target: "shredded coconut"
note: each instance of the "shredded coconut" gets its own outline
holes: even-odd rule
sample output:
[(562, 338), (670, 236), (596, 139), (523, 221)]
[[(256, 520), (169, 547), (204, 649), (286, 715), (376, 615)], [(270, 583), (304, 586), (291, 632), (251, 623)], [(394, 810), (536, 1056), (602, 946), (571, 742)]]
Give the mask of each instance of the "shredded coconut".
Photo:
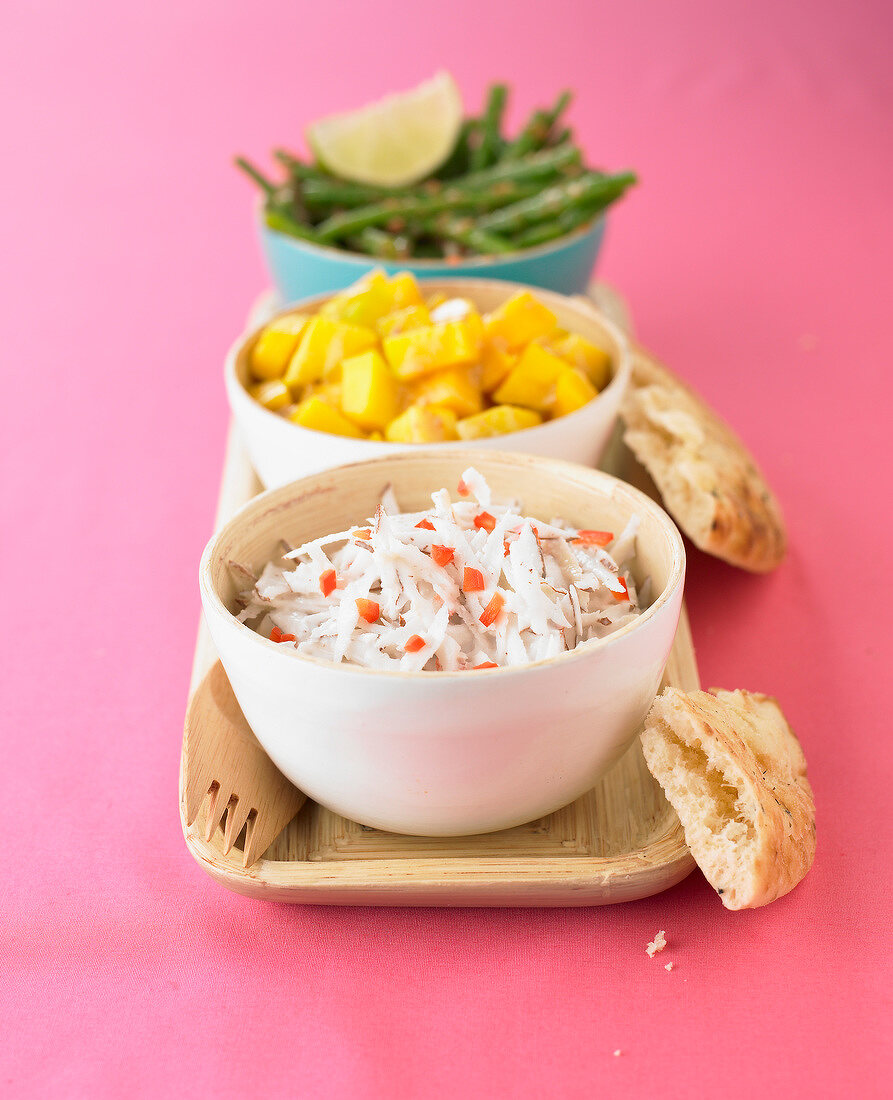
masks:
[(436, 323), (462, 321), (469, 315), (473, 307), (467, 299), (453, 298), (443, 302), (432, 310), (430, 314), (431, 321)]
[[(619, 630), (642, 612), (631, 568), (635, 559), (637, 517), (617, 534), (576, 529), (555, 518), (549, 523), (522, 516), (519, 502), (494, 503), (487, 481), (472, 467), (463, 473), (455, 503), (445, 488), (432, 494), (432, 508), (416, 513), (401, 513), (389, 486), (374, 517), (355, 527), (311, 540), (266, 565), (251, 587), (241, 592), (239, 618), (261, 634), (306, 656), (371, 668), (410, 671), (448, 671), (520, 665), (548, 658)], [(241, 582), (255, 580), (243, 566), (231, 563)]]
[(663, 951), (667, 944), (666, 935), (664, 930), (659, 930), (653, 941), (648, 943), (646, 947), (646, 952), (650, 958), (656, 953)]
[(669, 961), (664, 967), (668, 972), (673, 970), (675, 966), (675, 964), (673, 961)]

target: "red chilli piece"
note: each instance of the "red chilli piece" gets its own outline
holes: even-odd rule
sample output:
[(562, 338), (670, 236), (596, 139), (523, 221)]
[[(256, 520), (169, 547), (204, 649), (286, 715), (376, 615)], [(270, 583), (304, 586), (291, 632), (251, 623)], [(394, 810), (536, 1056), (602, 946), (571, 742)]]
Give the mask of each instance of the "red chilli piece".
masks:
[(324, 597), (328, 597), (335, 589), (337, 585), (337, 577), (334, 569), (325, 570), (320, 576), (319, 587)]
[(416, 529), (417, 528), (433, 531), (435, 530), (434, 525), (426, 518), (425, 518), (415, 525)]
[(492, 662), (485, 662), (473, 667), (474, 670), (496, 668), (500, 667), (496, 663)]
[(621, 602), (628, 600), (629, 596), (627, 584), (622, 577), (618, 577), (618, 580), (623, 589), (623, 593), (612, 592), (612, 596), (616, 601)]
[(404, 645), (404, 650), (409, 653), (414, 653), (419, 651), (425, 647), (426, 643), (424, 639), (417, 634), (413, 634), (406, 642)]
[(371, 539), (371, 528), (365, 528), (363, 529), (359, 529), (354, 532), (354, 536), (356, 539), (367, 540)]
[(431, 547), (431, 559), (439, 566), (444, 567), (453, 560), (455, 552), (454, 548), (449, 547), (442, 545), (435, 545)]
[(489, 627), (495, 622), (499, 615), (505, 602), (505, 598), (501, 593), (497, 591), (480, 616), (479, 620), (485, 627)]
[(509, 556), (510, 552), (510, 542), (506, 539), (504, 542), (504, 557)]
[(485, 587), (483, 575), (481, 571), (475, 568), (465, 567), (463, 575), (463, 592), (470, 593), (483, 591)]
[(380, 615), (380, 606), (378, 602), (363, 598), (357, 598), (355, 602), (360, 617), (370, 624), (377, 622)]
[(485, 530), (488, 534), (493, 532), (495, 525), (495, 516), (485, 511), (474, 517), (474, 527)]
[(613, 541), (614, 537), (613, 533), (609, 532), (594, 530), (580, 530), (577, 535), (572, 541), (579, 542), (590, 545), (597, 545), (601, 547), (605, 547)]
[(470, 495), (470, 490), (467, 484), (460, 478), (457, 484), (457, 492), (459, 495), (464, 497)]

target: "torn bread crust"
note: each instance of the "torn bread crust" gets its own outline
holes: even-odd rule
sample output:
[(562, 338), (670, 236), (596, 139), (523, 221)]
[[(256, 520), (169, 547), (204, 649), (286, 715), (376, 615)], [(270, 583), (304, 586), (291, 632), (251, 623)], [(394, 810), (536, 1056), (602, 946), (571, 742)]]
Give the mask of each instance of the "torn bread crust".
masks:
[(698, 548), (754, 573), (770, 571), (783, 560), (786, 550), (786, 534), (780, 507), (748, 450), (727, 424), (673, 373), (640, 351), (635, 356), (632, 380), (620, 412), (625, 425), (624, 442), (647, 470), (661, 494), (665, 506)]
[(802, 750), (774, 698), (744, 691), (683, 692), (669, 687), (655, 701), (645, 723), (641, 741), (646, 762), (682, 821), (687, 843), (698, 865), (729, 910), (765, 905), (793, 889), (804, 878), (813, 861), (816, 845), (814, 802)]

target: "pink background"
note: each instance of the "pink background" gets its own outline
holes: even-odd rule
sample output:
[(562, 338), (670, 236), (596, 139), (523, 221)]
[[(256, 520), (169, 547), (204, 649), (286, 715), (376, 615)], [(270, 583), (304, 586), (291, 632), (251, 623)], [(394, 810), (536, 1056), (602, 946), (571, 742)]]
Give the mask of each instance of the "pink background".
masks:
[[(890, 456), (891, 20), (886, 2), (631, 3), (525, 2), (242, 4), (212, 0), (144, 5), (7, 1), (0, 45), (0, 108), (7, 159), (0, 183), (3, 257), (2, 485), (4, 853), (0, 890), (3, 1035), (0, 1090), (15, 1096), (197, 1095), (464, 1096), (880, 1096), (890, 1071), (890, 724), (880, 705), (890, 663), (889, 490), (878, 469)], [(805, 745), (819, 809), (819, 854), (812, 874), (792, 895), (761, 911), (727, 914), (698, 873), (667, 894), (618, 908), (542, 911), (316, 909), (250, 902), (215, 886), (185, 852), (177, 815), (177, 761), (198, 609), (196, 563), (211, 526), (228, 415), (219, 374), (224, 351), (265, 279), (250, 225), (251, 190), (229, 165), (236, 150), (262, 158), (274, 143), (296, 143), (305, 120), (423, 78), (441, 64), (454, 71), (473, 109), (491, 77), (514, 82), (513, 120), (569, 83), (579, 89), (572, 120), (595, 163), (639, 169), (643, 184), (612, 218), (600, 273), (628, 296), (642, 340), (704, 392), (751, 444), (787, 509), (791, 555), (774, 575), (757, 579), (691, 552), (688, 600), (704, 683), (776, 693)], [(643, 948), (662, 927), (670, 947), (651, 961)]]

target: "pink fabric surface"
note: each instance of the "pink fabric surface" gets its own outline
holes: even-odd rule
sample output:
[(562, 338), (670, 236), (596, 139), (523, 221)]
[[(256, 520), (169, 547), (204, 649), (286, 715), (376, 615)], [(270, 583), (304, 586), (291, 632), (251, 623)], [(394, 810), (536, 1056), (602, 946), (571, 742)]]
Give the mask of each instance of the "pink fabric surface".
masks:
[[(0, 1089), (7, 1096), (235, 1095), (364, 1097), (443, 1096), (883, 1096), (890, 1079), (890, 780), (893, 752), (881, 701), (891, 659), (889, 560), (890, 340), (891, 15), (885, 2), (581, 4), (459, 0), (446, 8), (400, 2), (242, 5), (225, 0), (142, 5), (11, 1), (0, 38), (0, 107), (6, 154), (0, 219), (7, 272), (3, 292), (2, 504), (4, 825)], [(818, 805), (819, 851), (813, 872), (793, 894), (763, 910), (728, 914), (698, 873), (664, 895), (624, 906), (582, 910), (418, 910), (291, 907), (242, 899), (215, 885), (185, 852), (176, 798), (181, 729), (198, 611), (196, 564), (211, 527), (227, 421), (221, 357), (265, 279), (248, 215), (253, 196), (228, 159), (298, 141), (304, 121), (422, 79), (441, 64), (454, 71), (472, 108), (493, 77), (514, 83), (513, 120), (569, 83), (579, 91), (572, 118), (593, 162), (638, 168), (643, 182), (612, 218), (600, 273), (628, 297), (642, 341), (697, 386), (748, 440), (785, 504), (791, 554), (776, 574), (753, 578), (691, 551), (688, 599), (703, 683), (777, 694), (805, 746)], [(643, 949), (659, 928), (667, 929), (669, 948), (651, 960)]]

